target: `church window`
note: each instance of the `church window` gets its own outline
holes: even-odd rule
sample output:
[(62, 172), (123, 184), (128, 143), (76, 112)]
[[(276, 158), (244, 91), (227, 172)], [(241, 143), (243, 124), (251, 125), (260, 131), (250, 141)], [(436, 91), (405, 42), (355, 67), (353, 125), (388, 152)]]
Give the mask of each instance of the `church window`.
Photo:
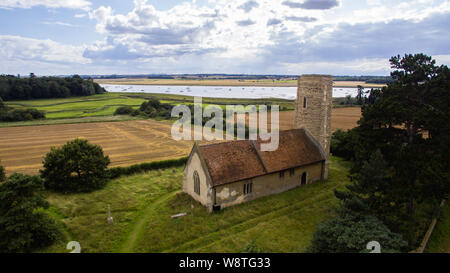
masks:
[(252, 193), (253, 189), (253, 183), (247, 183), (243, 185), (243, 189), (244, 195), (248, 195), (248, 194)]
[(200, 194), (200, 180), (199, 175), (197, 171), (194, 171), (193, 177), (194, 181), (194, 192), (198, 194), (199, 196)]

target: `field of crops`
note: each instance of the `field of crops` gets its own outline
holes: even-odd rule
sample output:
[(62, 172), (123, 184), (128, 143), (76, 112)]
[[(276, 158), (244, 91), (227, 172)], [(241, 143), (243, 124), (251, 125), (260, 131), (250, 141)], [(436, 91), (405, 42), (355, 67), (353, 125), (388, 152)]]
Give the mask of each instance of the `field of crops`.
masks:
[(188, 155), (193, 143), (189, 141), (177, 142), (171, 138), (171, 124), (148, 120), (126, 122), (112, 122), (39, 126), (0, 128), (0, 157), (2, 164), (6, 169), (7, 173), (18, 172), (30, 174), (36, 174), (41, 167), (43, 158), (52, 146), (59, 146), (77, 137), (86, 139), (95, 144), (101, 145), (112, 161), (112, 166), (125, 166), (140, 162), (177, 158)]
[[(133, 164), (181, 157), (189, 154), (193, 141), (174, 141), (171, 136), (171, 122), (150, 120), (136, 120), (134, 121), (99, 122), (88, 123), (11, 127), (0, 128), (0, 159), (8, 174), (19, 172), (30, 174), (36, 174), (41, 167), (43, 158), (52, 146), (60, 146), (76, 137), (87, 139), (91, 142), (102, 146), (104, 150), (110, 157), (113, 166), (125, 166)], [(348, 129), (355, 127), (360, 117), (360, 108), (335, 108), (332, 115), (332, 130), (339, 128)], [(293, 111), (280, 112), (280, 130), (292, 129)]]
[[(193, 143), (192, 141), (174, 141), (171, 136), (171, 127), (172, 123), (152, 120), (136, 120), (130, 121), (68, 124), (37, 126), (6, 127), (0, 129), (0, 159), (8, 174), (19, 172), (30, 174), (36, 174), (40, 168), (44, 156), (49, 151), (51, 146), (59, 146), (77, 137), (87, 139), (91, 142), (102, 146), (106, 154), (110, 156), (113, 166), (124, 166), (138, 163), (175, 158), (188, 155)], [(338, 108), (333, 110), (332, 121), (332, 131), (338, 128), (347, 129), (355, 127), (360, 117), (360, 108)], [(280, 130), (292, 129), (293, 111), (280, 112)]]

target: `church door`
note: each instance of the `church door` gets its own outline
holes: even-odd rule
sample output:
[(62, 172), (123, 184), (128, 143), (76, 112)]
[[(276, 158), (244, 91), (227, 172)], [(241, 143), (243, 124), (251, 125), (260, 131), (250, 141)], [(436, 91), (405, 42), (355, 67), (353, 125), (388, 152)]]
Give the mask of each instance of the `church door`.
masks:
[(305, 171), (302, 175), (301, 180), (301, 185), (306, 185), (307, 179), (307, 174)]

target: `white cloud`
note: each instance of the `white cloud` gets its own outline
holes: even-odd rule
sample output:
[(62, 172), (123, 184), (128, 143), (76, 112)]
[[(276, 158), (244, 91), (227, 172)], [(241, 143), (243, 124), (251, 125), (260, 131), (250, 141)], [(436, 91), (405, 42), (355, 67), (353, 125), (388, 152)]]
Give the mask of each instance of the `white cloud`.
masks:
[(79, 27), (76, 25), (64, 22), (56, 21), (45, 21), (41, 23), (44, 23), (42, 24), (49, 25), (56, 25), (70, 27)]
[[(446, 29), (450, 19), (450, 3), (446, 1), (411, 0), (395, 4), (386, 0), (368, 0), (365, 8), (351, 0), (335, 1), (331, 0), (304, 1), (300, 0), (284, 1), (262, 0), (208, 0), (208, 5), (203, 6), (197, 1), (186, 1), (167, 10), (159, 10), (145, 0), (134, 0), (134, 9), (129, 12), (120, 12), (107, 5), (88, 10), (90, 3), (84, 0), (62, 1), (0, 1), (0, 7), (31, 7), (37, 5), (82, 8), (87, 12), (75, 14), (75, 18), (90, 17), (96, 24), (95, 30), (106, 38), (88, 46), (73, 47), (45, 40), (16, 41), (17, 48), (0, 49), (0, 56), (9, 56), (9, 63), (16, 57), (18, 62), (35, 61), (51, 63), (63, 62), (79, 64), (91, 62), (88, 68), (123, 73), (191, 73), (195, 72), (204, 73), (222, 72), (227, 73), (283, 73), (292, 74), (307, 73), (358, 74), (353, 72), (357, 71), (378, 74), (386, 73), (390, 70), (387, 60), (392, 54), (421, 52), (443, 55), (439, 58), (446, 61), (450, 52), (446, 46), (449, 41)], [(30, 55), (26, 42), (39, 49), (43, 56)], [(48, 21), (47, 23), (72, 26), (66, 22)], [(44, 47), (54, 49), (56, 53), (42, 52)]]
[(90, 8), (91, 2), (84, 0), (66, 0), (62, 1), (58, 0), (0, 0), (0, 8), (31, 8), (35, 6), (44, 6), (48, 8), (61, 8), (78, 9), (82, 9), (86, 10)]
[[(70, 63), (87, 64), (91, 63), (91, 60), (83, 57), (82, 55), (84, 48), (83, 46), (76, 46), (60, 44), (51, 40), (41, 40), (17, 36), (5, 35), (0, 35), (0, 58), (3, 60), (10, 60), (35, 61), (53, 63)], [(7, 72), (6, 70), (1, 72)]]

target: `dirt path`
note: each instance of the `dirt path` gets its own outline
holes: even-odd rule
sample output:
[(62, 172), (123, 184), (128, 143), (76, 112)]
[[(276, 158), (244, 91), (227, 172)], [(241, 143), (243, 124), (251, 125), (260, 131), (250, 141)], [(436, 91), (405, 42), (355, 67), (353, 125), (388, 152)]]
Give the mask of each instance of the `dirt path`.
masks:
[(137, 220), (127, 238), (122, 245), (119, 250), (120, 253), (132, 253), (138, 239), (149, 222), (154, 214), (156, 209), (164, 202), (175, 195), (181, 191), (176, 191), (162, 196), (156, 200), (150, 205), (139, 215)]

